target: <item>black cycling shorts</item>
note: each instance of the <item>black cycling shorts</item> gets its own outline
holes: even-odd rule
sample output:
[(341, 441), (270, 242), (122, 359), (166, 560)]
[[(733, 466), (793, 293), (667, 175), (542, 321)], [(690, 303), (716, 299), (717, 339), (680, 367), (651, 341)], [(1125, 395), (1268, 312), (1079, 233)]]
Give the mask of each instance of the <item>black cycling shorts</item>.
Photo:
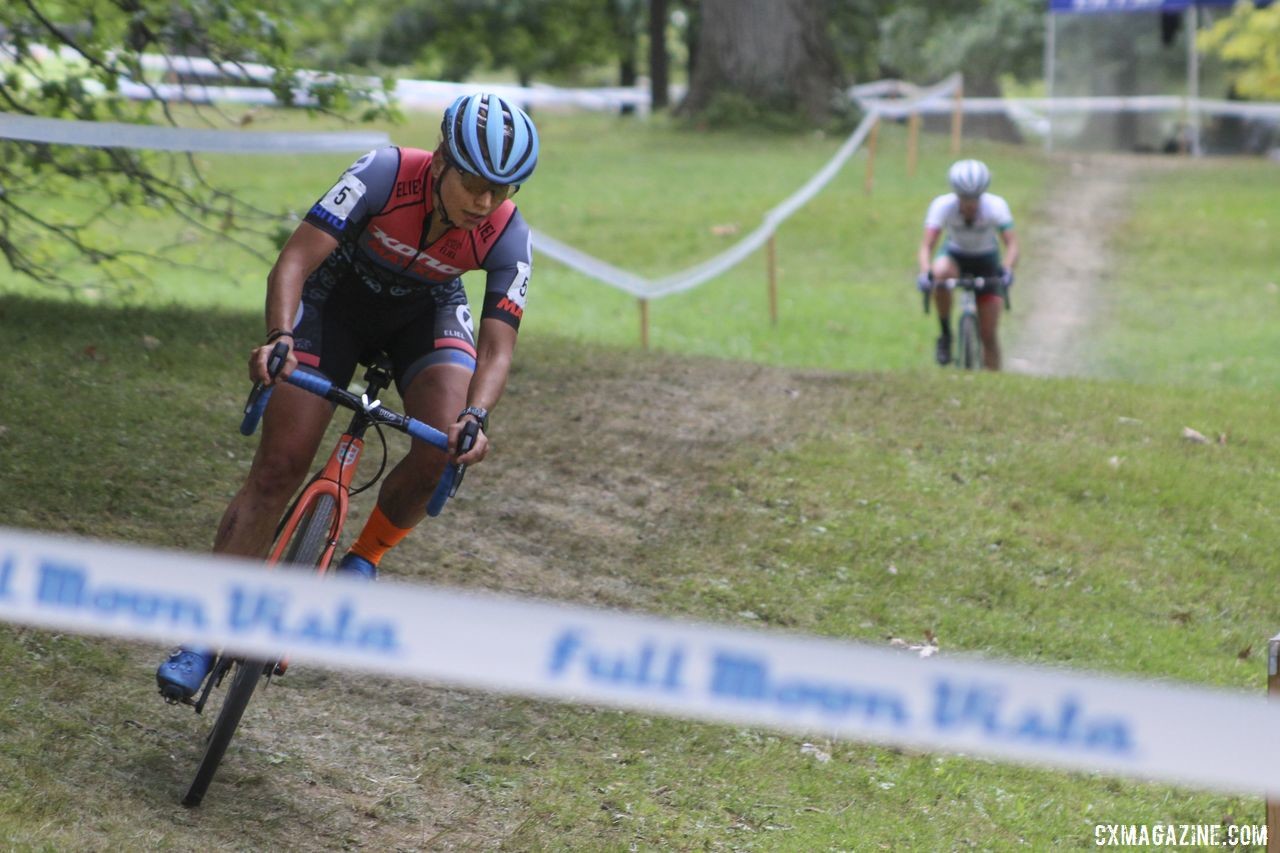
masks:
[(957, 265), (960, 275), (965, 275), (990, 279), (998, 278), (1002, 274), (1001, 257), (999, 251), (976, 254), (967, 254), (948, 249), (945, 253), (954, 260)]
[(402, 394), (413, 379), (423, 368), (436, 364), (458, 364), (474, 372), (476, 354), (471, 313), (462, 286), (426, 288), (419, 294), (390, 296), (374, 292), (361, 281), (338, 251), (334, 253), (306, 281), (294, 330), (294, 350), (299, 363), (345, 388), (354, 374), (357, 364), (382, 351), (390, 357), (396, 382)]

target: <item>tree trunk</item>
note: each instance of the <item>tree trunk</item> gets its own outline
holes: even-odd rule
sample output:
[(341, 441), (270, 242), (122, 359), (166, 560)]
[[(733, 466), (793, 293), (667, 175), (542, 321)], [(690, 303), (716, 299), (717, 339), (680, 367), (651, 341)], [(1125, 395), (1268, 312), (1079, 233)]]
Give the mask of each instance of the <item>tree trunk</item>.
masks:
[(839, 68), (821, 10), (821, 0), (703, 0), (697, 62), (688, 94), (680, 109), (684, 114), (701, 115), (721, 94), (739, 95), (761, 109), (798, 114), (813, 123), (822, 123), (830, 116), (840, 76)]
[(649, 65), (651, 89), (651, 110), (656, 111), (665, 109), (669, 102), (668, 54), (666, 40), (668, 9), (666, 0), (649, 0)]
[(688, 18), (685, 30), (685, 45), (687, 57), (686, 80), (692, 81), (696, 77), (697, 54), (701, 25), (701, 10), (699, 0), (690, 0), (685, 5)]
[[(633, 87), (638, 79), (639, 41), (640, 29), (639, 4), (643, 0), (608, 0), (608, 13), (617, 43), (617, 52), (619, 63), (619, 85), (623, 87)], [(619, 109), (623, 115), (632, 114), (637, 110), (633, 104), (625, 104)]]
[[(637, 53), (634, 40), (625, 45), (619, 61), (619, 85), (623, 87), (634, 87), (638, 79), (637, 66)], [(620, 109), (621, 114), (625, 115), (632, 114), (637, 110), (634, 104), (624, 104)]]

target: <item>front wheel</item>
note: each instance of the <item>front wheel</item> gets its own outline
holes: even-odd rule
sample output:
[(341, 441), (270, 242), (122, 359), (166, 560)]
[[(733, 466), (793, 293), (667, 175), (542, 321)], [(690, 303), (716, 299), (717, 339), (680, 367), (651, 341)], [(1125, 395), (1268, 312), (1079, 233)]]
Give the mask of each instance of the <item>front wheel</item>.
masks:
[[(183, 801), (183, 806), (194, 807), (200, 804), (240, 723), (249, 702), (264, 672), (277, 668), (277, 664), (258, 660), (241, 660), (235, 664), (235, 673), (208, 739), (205, 753), (197, 769), (196, 775)], [(329, 495), (322, 495), (304, 510), (307, 514), (298, 525), (284, 552), (284, 562), (317, 567), (327, 549), (337, 508), (335, 499)]]
[(965, 369), (972, 370), (980, 368), (982, 364), (982, 355), (977, 316), (972, 313), (964, 313), (960, 319), (959, 337), (960, 365)]
[(208, 738), (208, 742), (194, 779), (182, 802), (184, 806), (191, 807), (199, 806), (238, 726), (253, 693), (268, 664), (261, 661), (243, 660), (236, 664), (235, 674)]

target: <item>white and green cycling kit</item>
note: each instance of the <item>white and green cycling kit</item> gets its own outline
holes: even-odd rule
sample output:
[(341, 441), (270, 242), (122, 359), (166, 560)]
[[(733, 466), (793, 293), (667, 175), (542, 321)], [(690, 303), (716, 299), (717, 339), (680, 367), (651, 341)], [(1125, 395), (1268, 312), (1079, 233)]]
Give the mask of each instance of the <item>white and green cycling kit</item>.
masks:
[(960, 265), (962, 274), (991, 275), (999, 273), (1000, 251), (999, 233), (1013, 227), (1013, 219), (1008, 203), (998, 195), (986, 193), (979, 197), (978, 211), (971, 221), (961, 214), (959, 197), (952, 192), (933, 199), (925, 218), (925, 227), (946, 232), (946, 240), (939, 253), (951, 256)]

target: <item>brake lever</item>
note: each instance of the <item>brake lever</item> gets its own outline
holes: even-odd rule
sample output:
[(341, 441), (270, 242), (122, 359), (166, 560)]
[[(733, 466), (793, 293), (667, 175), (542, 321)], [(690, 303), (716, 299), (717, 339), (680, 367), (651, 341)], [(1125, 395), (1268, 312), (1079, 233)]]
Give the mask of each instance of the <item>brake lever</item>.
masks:
[[(277, 377), (284, 365), (289, 351), (289, 345), (283, 341), (278, 341), (268, 358), (267, 368), (269, 374), (273, 380)], [(247, 398), (242, 414), (248, 415), (252, 413), (263, 393), (269, 391), (269, 386), (261, 382), (256, 382)]]
[[(480, 429), (480, 424), (475, 421), (468, 421), (464, 426), (458, 440), (458, 451), (456, 455), (460, 456), (471, 450), (474, 445)], [(463, 480), (467, 466), (463, 464), (458, 464), (453, 482), (449, 492), (449, 497), (454, 498)]]

